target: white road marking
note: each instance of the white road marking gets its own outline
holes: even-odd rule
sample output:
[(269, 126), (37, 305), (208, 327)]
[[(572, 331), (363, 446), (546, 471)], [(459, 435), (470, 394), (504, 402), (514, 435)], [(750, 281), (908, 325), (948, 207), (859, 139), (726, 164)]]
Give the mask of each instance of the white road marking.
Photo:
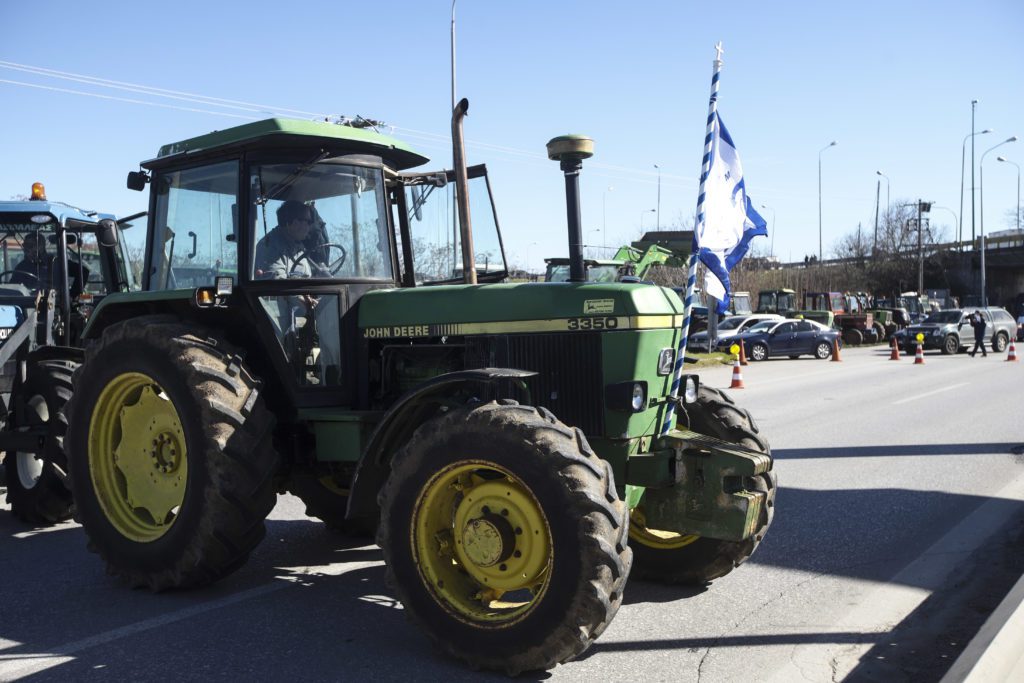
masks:
[(342, 560), (325, 566), (280, 568), (289, 574), (275, 577), (272, 582), (215, 600), (198, 604), (149, 619), (130, 624), (85, 638), (58, 646), (47, 652), (5, 653), (0, 655), (0, 681), (13, 681), (60, 665), (73, 660), (75, 654), (88, 649), (203, 614), (207, 612), (266, 595), (291, 586), (308, 584), (310, 578), (327, 575), (336, 576), (367, 567), (382, 565), (383, 561), (359, 562), (346, 562)]
[(964, 382), (957, 384), (951, 385), (935, 390), (915, 395), (892, 403), (892, 405), (898, 405), (903, 404), (944, 392), (952, 390), (960, 387), (967, 386), (970, 382)]
[(1024, 501), (1024, 476), (1020, 476), (1005, 486), (918, 557), (882, 585), (863, 596), (851, 597), (857, 604), (838, 622), (819, 628), (819, 633), (861, 633), (873, 637), (854, 645), (835, 643), (817, 643), (797, 646), (793, 648), (787, 665), (775, 672), (769, 680), (773, 683), (791, 683), (796, 680), (821, 681), (841, 680), (855, 668), (865, 653), (883, 639), (936, 590), (942, 587), (952, 572), (1006, 523), (1008, 512), (1007, 500)]

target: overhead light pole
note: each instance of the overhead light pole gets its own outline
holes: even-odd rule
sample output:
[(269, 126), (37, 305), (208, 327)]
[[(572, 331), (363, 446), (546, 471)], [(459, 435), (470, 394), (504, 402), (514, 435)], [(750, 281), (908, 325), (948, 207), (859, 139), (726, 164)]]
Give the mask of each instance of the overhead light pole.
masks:
[[(961, 181), (960, 198), (960, 222), (958, 232), (958, 242), (962, 243), (963, 228), (962, 224), (963, 218), (963, 201), (964, 187), (965, 157), (966, 143), (968, 139), (972, 139), (972, 212), (973, 210), (973, 195), (974, 191), (973, 184), (973, 136), (992, 133), (994, 129), (986, 129), (977, 133), (973, 132), (964, 137), (962, 145)], [(973, 241), (973, 212), (972, 214), (972, 243)], [(973, 109), (972, 111), (972, 127), (973, 125)]]
[(641, 238), (643, 235), (643, 220), (646, 213), (656, 212), (656, 209), (651, 208), (653, 209), (641, 210), (640, 215), (640, 228)]
[(772, 212), (772, 220), (770, 248), (770, 255), (774, 258), (774, 246), (775, 224), (775, 218), (776, 214), (774, 209), (766, 204), (762, 204), (761, 207)]
[(837, 145), (837, 141), (834, 140), (819, 151), (818, 160), (818, 188), (819, 210), (819, 263), (823, 260), (822, 238), (822, 165), (821, 160), (823, 152), (832, 147)]
[(979, 164), (979, 194), (980, 216), (980, 243), (981, 253), (980, 266), (981, 272), (980, 276), (981, 294), (982, 306), (988, 306), (986, 283), (986, 251), (984, 225), (983, 170), (985, 156), (995, 149), (1003, 145), (1014, 142), (1018, 140), (1018, 136), (1014, 135), (992, 147), (985, 151), (981, 156)]
[(1021, 211), (1020, 194), (1021, 180), (1020, 165), (1002, 156), (997, 156), (997, 161), (1011, 164), (1017, 168), (1017, 199), (1015, 212), (1016, 222), (1016, 229), (1020, 231), (1020, 217)]
[(658, 164), (653, 164), (654, 168), (656, 169), (658, 174), (657, 179), (657, 201), (656, 208), (657, 206), (656, 221), (656, 230), (660, 232), (660, 198), (661, 176), (660, 168)]
[(606, 200), (608, 192), (614, 191), (614, 186), (608, 186), (602, 196), (602, 232), (603, 240), (602, 247), (606, 247), (606, 236), (607, 232), (606, 217)]
[(877, 170), (875, 174), (885, 179), (887, 184), (887, 211), (886, 215), (888, 218), (888, 213), (890, 209), (890, 179), (886, 174), (879, 170)]

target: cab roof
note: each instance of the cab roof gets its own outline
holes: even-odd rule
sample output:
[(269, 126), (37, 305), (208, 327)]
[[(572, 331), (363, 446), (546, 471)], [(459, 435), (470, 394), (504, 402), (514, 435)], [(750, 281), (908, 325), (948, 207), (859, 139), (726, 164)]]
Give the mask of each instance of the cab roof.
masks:
[(41, 200), (15, 200), (13, 201), (0, 201), (0, 220), (6, 223), (19, 222), (31, 223), (31, 216), (48, 214), (56, 218), (61, 225), (66, 225), (69, 220), (81, 223), (96, 224), (102, 219), (114, 219), (115, 215), (89, 210), (85, 210), (60, 202)]
[(399, 171), (426, 163), (429, 159), (421, 155), (400, 140), (366, 129), (326, 122), (280, 118), (272, 118), (213, 132), (162, 146), (156, 158), (141, 164), (145, 168), (161, 167), (167, 162), (187, 156), (254, 147), (322, 147), (355, 154), (370, 154), (382, 157), (388, 165)]

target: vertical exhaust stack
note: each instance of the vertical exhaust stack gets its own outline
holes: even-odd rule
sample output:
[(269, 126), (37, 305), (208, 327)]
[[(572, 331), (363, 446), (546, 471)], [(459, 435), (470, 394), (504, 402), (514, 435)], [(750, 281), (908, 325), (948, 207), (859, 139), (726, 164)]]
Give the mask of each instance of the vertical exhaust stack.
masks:
[(567, 135), (554, 138), (547, 143), (547, 151), (549, 159), (559, 161), (565, 177), (569, 239), (569, 251), (570, 273), (569, 282), (586, 282), (586, 274), (583, 260), (582, 227), (580, 203), (579, 178), (583, 160), (593, 156), (594, 143), (592, 139), (579, 135)]
[(477, 279), (474, 248), (472, 236), (469, 198), (468, 193), (468, 178), (463, 131), (463, 120), (467, 113), (469, 104), (468, 99), (464, 98), (458, 102), (453, 112), (452, 123), (452, 136), (454, 159), (454, 171), (456, 183), (457, 205), (461, 232), (463, 271), (463, 276), (465, 284), (477, 284)]

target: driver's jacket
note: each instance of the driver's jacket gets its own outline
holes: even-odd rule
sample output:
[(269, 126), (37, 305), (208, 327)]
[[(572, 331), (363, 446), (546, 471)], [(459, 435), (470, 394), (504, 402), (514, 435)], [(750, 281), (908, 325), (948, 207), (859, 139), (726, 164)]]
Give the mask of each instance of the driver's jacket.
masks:
[[(311, 277), (315, 266), (311, 263), (311, 259), (302, 255), (306, 250), (306, 245), (302, 242), (291, 240), (285, 236), (283, 228), (278, 226), (273, 229), (257, 243), (255, 253), (254, 275), (255, 279), (280, 279), (307, 278)], [(298, 261), (295, 257), (302, 257)]]

